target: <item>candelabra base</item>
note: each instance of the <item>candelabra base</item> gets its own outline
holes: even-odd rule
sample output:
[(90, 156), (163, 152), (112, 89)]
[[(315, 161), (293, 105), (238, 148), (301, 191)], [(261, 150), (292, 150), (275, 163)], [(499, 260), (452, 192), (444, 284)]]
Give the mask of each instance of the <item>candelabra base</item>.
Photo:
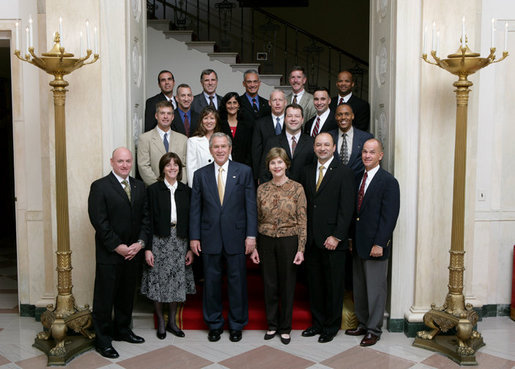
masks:
[[(479, 319), (478, 315), (468, 303), (465, 309), (459, 308), (454, 308), (445, 303), (444, 306), (438, 308), (432, 305), (432, 309), (425, 314), (423, 319), (425, 325), (432, 330), (426, 331), (419, 331), (415, 340), (413, 346), (424, 348), (433, 351), (440, 352), (461, 365), (478, 365), (474, 355), (478, 349), (485, 345), (481, 334), (473, 329)], [(448, 295), (447, 301), (453, 301)]]
[[(92, 317), (88, 305), (81, 309), (75, 306), (72, 294), (65, 296), (57, 296), (57, 308), (53, 310), (53, 305), (49, 305), (46, 310), (41, 316), (41, 320), (44, 330), (38, 333), (33, 346), (41, 350), (47, 354), (48, 360), (48, 365), (64, 365), (78, 355), (93, 348), (94, 346), (95, 334), (88, 330), (92, 325)], [(69, 334), (66, 333), (70, 330)]]

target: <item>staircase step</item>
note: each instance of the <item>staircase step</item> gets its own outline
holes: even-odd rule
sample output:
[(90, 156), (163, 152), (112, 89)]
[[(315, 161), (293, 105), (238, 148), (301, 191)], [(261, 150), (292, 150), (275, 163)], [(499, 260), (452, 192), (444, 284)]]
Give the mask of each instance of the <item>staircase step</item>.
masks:
[(170, 28), (170, 21), (168, 20), (163, 20), (153, 19), (151, 20), (147, 20), (147, 26), (149, 26), (157, 30), (162, 31), (168, 31)]
[(191, 42), (193, 33), (193, 31), (189, 30), (177, 30), (171, 31), (165, 30), (164, 33), (166, 38), (173, 38), (179, 41), (184, 42), (186, 43)]
[(275, 86), (279, 86), (281, 83), (282, 74), (260, 74), (260, 78), (261, 82), (271, 85)]
[(234, 52), (217, 52), (213, 53), (207, 53), (210, 58), (210, 60), (216, 60), (225, 63), (229, 64), (233, 64), (236, 63), (236, 59), (238, 55), (238, 53)]
[(236, 64), (230, 64), (234, 71), (244, 72), (250, 69), (253, 69), (258, 70), (260, 65), (261, 64), (255, 63), (240, 63)]
[(209, 53), (213, 53), (216, 42), (212, 41), (188, 41), (190, 42), (185, 42), (188, 47), (188, 48), (197, 50), (201, 52)]
[(287, 95), (291, 93), (292, 91), (292, 89), (290, 85), (276, 85), (276, 89), (284, 91), (285, 95)]

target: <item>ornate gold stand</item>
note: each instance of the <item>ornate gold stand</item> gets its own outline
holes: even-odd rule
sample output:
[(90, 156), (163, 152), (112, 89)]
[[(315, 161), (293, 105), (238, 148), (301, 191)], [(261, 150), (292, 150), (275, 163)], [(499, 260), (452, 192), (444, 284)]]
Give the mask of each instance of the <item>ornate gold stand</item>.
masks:
[[(54, 80), (49, 83), (53, 88), (55, 116), (55, 148), (56, 192), (57, 224), (57, 252), (58, 292), (55, 309), (53, 305), (49, 305), (41, 317), (44, 330), (37, 335), (34, 346), (48, 354), (48, 365), (64, 365), (77, 355), (92, 348), (95, 335), (87, 329), (93, 324), (91, 314), (88, 304), (81, 308), (77, 307), (72, 293), (72, 268), (69, 235), (69, 223), (67, 177), (65, 115), (65, 100), (68, 83), (62, 77), (85, 65), (93, 63), (100, 57), (96, 53), (90, 62), (85, 62), (92, 54), (92, 50), (87, 50), (86, 56), (82, 58), (74, 58), (73, 54), (65, 52), (64, 48), (60, 46), (60, 35), (56, 33), (53, 49), (46, 53), (42, 53), (42, 57), (35, 56), (33, 47), (29, 47), (29, 53), (22, 57), (19, 50), (15, 50), (15, 55), (21, 60), (32, 64), (54, 76)], [(76, 334), (67, 335), (68, 328)]]
[[(475, 354), (476, 350), (484, 345), (482, 335), (473, 329), (478, 320), (478, 315), (472, 308), (472, 304), (465, 304), (465, 299), (463, 293), (464, 252), (464, 219), (465, 197), (466, 151), (468, 97), (472, 83), (466, 78), (470, 75), (492, 63), (498, 62), (508, 57), (508, 52), (504, 51), (501, 59), (495, 60), (495, 48), (491, 48), (488, 57), (482, 59), (479, 53), (474, 53), (466, 45), (459, 48), (457, 52), (449, 55), (447, 59), (439, 59), (434, 50), (430, 53), (436, 62), (429, 61), (426, 53), (421, 57), (427, 62), (440, 67), (460, 77), (454, 84), (457, 100), (455, 151), (454, 166), (453, 201), (448, 293), (444, 305), (440, 307), (431, 304), (431, 310), (424, 315), (424, 323), (431, 331), (419, 331), (413, 345), (442, 353), (461, 365), (477, 365)], [(442, 332), (448, 332), (453, 335), (437, 335)]]

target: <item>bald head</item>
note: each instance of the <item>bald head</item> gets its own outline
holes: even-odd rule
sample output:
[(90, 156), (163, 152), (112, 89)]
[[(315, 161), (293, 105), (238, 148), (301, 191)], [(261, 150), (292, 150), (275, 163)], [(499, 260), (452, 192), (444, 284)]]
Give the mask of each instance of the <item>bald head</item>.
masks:
[(132, 168), (133, 159), (132, 154), (130, 150), (124, 147), (119, 147), (113, 151), (112, 156), (110, 160), (111, 165), (115, 174), (124, 179), (128, 177)]

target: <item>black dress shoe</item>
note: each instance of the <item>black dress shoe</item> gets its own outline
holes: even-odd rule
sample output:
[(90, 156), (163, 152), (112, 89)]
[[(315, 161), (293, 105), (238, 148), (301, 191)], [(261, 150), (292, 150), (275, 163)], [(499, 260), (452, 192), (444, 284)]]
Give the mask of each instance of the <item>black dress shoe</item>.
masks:
[(327, 343), (332, 341), (334, 337), (334, 335), (326, 334), (321, 334), (318, 340), (319, 343)]
[(127, 334), (120, 335), (113, 337), (113, 340), (118, 341), (124, 341), (129, 343), (133, 343), (137, 344), (144, 343), (145, 341), (142, 337), (135, 335), (130, 329)]
[(162, 340), (166, 338), (166, 331), (161, 333), (160, 334), (159, 330), (157, 330), (156, 335), (158, 339)]
[(302, 336), (305, 337), (310, 337), (314, 336), (321, 333), (320, 332), (318, 329), (317, 329), (313, 327), (310, 327), (308, 328), (302, 332)]
[(223, 332), (223, 329), (221, 328), (217, 329), (211, 329), (208, 334), (208, 340), (211, 342), (215, 342), (221, 339), (220, 338), (220, 337)]
[(285, 345), (289, 344), (291, 340), (291, 338), (289, 334), (288, 337), (283, 337), (283, 335), (281, 335), (280, 338), (281, 342)]
[(269, 340), (275, 337), (277, 333), (277, 331), (273, 331), (275, 332), (271, 334), (268, 334), (268, 332), (266, 332), (264, 338), (265, 340)]
[(355, 336), (366, 335), (367, 331), (366, 329), (362, 327), (359, 327), (355, 329), (347, 329), (345, 332), (346, 336), (347, 335)]
[(176, 336), (181, 338), (185, 337), (185, 333), (181, 330), (177, 328), (178, 329), (175, 329), (171, 327), (167, 326), (166, 329), (169, 332)]
[(380, 337), (376, 335), (371, 333), (367, 333), (360, 343), (360, 347), (361, 346), (365, 347), (375, 345), (380, 339)]
[(96, 347), (96, 351), (102, 355), (102, 356), (107, 358), (114, 359), (118, 358), (119, 356), (118, 352), (111, 346), (106, 346), (108, 347)]
[(242, 334), (241, 330), (230, 330), (230, 341), (235, 342), (237, 342), (241, 340), (242, 338)]

